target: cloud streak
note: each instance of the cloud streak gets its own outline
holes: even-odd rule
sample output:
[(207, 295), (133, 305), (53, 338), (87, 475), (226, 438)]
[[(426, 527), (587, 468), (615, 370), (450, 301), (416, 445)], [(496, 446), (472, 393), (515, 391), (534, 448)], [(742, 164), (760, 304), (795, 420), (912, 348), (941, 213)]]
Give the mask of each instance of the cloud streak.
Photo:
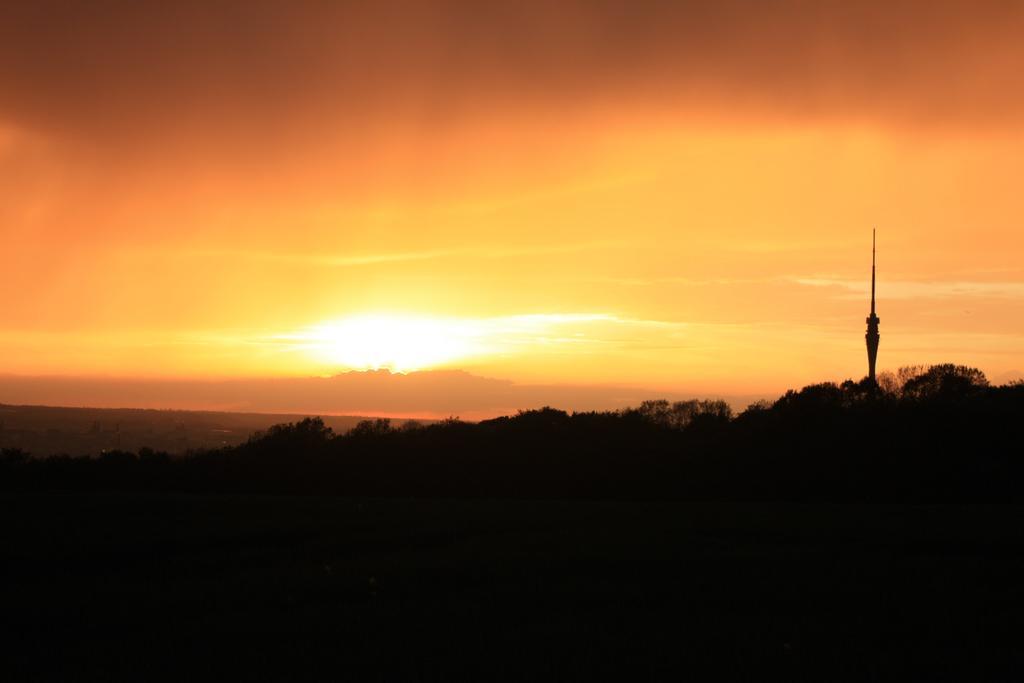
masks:
[(401, 252), (340, 255), (316, 253), (293, 253), (264, 251), (212, 250), (208, 249), (190, 250), (183, 252), (188, 256), (207, 256), (217, 258), (243, 258), (252, 260), (315, 266), (344, 268), (396, 263), (462, 258), (469, 258), (495, 260), (528, 256), (568, 254), (588, 251), (613, 249), (623, 245), (616, 242), (605, 241), (575, 244), (471, 246)]
[[(903, 281), (886, 279), (878, 290), (878, 296), (885, 299), (942, 299), (986, 297), (991, 298), (1024, 299), (1024, 282), (1010, 281)], [(793, 282), (804, 286), (820, 288), (832, 288), (840, 290), (846, 298), (864, 298), (870, 296), (870, 282), (865, 279), (858, 280), (837, 278), (793, 278)]]

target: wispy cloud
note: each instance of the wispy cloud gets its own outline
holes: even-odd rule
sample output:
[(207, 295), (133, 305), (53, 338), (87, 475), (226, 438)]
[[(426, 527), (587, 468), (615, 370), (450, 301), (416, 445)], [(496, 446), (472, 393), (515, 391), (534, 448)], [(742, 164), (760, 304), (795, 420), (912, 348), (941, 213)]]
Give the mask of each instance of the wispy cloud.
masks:
[[(715, 277), (709, 278), (663, 277), (650, 278), (638, 277), (620, 277), (594, 278), (593, 282), (636, 288), (673, 286), (680, 287), (740, 287), (752, 285), (785, 285), (834, 290), (837, 297), (845, 299), (862, 299), (870, 296), (870, 280), (866, 278), (849, 278), (822, 276), (768, 276), (764, 277)], [(919, 281), (886, 279), (878, 285), (878, 296), (890, 300), (980, 298), (1024, 299), (1024, 281), (1003, 280), (997, 281), (983, 280)]]
[(481, 318), (463, 318), (409, 315), (358, 315), (318, 324), (296, 331), (257, 336), (241, 342), (285, 352), (304, 353), (325, 362), (352, 368), (387, 368), (398, 371), (414, 370), (484, 357), (518, 355), (528, 353), (585, 353), (602, 351), (612, 347), (633, 347), (639, 344), (663, 343), (687, 328), (686, 323), (625, 318), (606, 313), (541, 313)]
[[(343, 253), (315, 253), (260, 250), (212, 249), (183, 249), (176, 252), (182, 258), (242, 259), (252, 261), (330, 268), (350, 268), (395, 263), (461, 258), (491, 259), (496, 260), (529, 256), (565, 254), (619, 248), (623, 243), (615, 241), (596, 241), (590, 242), (531, 246), (515, 245), (467, 246), (462, 247), (385, 252)], [(161, 258), (166, 258), (168, 251), (160, 251)], [(139, 250), (132, 250), (132, 255), (137, 254)]]
[(782, 277), (759, 277), (755, 278), (733, 277), (699, 278), (692, 278), (676, 276), (668, 277), (646, 278), (637, 277), (597, 278), (592, 281), (631, 287), (647, 287), (671, 285), (700, 287), (707, 286), (732, 286), (756, 284), (779, 283), (791, 282), (791, 279)]
[[(1008, 281), (896, 281), (886, 280), (878, 289), (879, 296), (890, 299), (948, 298), (973, 297), (1024, 298), (1024, 282)], [(870, 295), (870, 283), (865, 279), (852, 279), (817, 277), (815, 278), (793, 278), (793, 282), (805, 286), (813, 287), (834, 288), (839, 289), (844, 297), (861, 298)]]

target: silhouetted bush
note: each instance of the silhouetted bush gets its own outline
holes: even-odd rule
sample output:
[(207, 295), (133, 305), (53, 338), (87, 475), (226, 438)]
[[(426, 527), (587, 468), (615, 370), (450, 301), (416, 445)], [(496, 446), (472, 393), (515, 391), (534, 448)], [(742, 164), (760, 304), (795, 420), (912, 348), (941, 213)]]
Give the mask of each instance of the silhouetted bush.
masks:
[(902, 396), (918, 400), (928, 399), (957, 400), (970, 397), (990, 385), (982, 371), (975, 368), (950, 364), (934, 365), (921, 373), (907, 380), (902, 387)]

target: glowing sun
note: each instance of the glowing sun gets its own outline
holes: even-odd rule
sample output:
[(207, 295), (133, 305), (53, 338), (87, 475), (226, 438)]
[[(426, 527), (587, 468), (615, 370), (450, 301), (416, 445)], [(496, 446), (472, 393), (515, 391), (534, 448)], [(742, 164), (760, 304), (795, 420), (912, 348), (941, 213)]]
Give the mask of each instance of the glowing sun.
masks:
[(438, 366), (473, 355), (477, 351), (475, 341), (481, 335), (470, 322), (440, 318), (386, 315), (368, 315), (352, 317), (316, 326), (301, 335), (307, 349), (325, 362), (354, 369), (388, 369), (395, 372), (407, 372)]

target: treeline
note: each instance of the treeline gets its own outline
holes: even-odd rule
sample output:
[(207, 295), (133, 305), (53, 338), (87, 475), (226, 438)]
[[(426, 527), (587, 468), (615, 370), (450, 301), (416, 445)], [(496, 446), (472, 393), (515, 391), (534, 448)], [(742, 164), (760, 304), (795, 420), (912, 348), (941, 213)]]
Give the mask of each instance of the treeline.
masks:
[(1024, 459), (1020, 448), (1024, 409), (1024, 383), (993, 387), (978, 369), (948, 364), (904, 369), (879, 376), (878, 382), (823, 383), (788, 392), (777, 401), (754, 404), (736, 416), (724, 401), (645, 402), (638, 407), (614, 412), (567, 413), (550, 407), (472, 424), (453, 419), (430, 425), (381, 419), (361, 422), (351, 431), (336, 436), (318, 417), (276, 426), (238, 446), (174, 457), (145, 448), (135, 452), (109, 452), (93, 458), (61, 456), (36, 459), (20, 451), (4, 450), (0, 462), (0, 487), (11, 489), (82, 491), (175, 491), (201, 493), (329, 494), (354, 496), (608, 498), (701, 500), (784, 500), (798, 502), (943, 502), (1024, 500)]

